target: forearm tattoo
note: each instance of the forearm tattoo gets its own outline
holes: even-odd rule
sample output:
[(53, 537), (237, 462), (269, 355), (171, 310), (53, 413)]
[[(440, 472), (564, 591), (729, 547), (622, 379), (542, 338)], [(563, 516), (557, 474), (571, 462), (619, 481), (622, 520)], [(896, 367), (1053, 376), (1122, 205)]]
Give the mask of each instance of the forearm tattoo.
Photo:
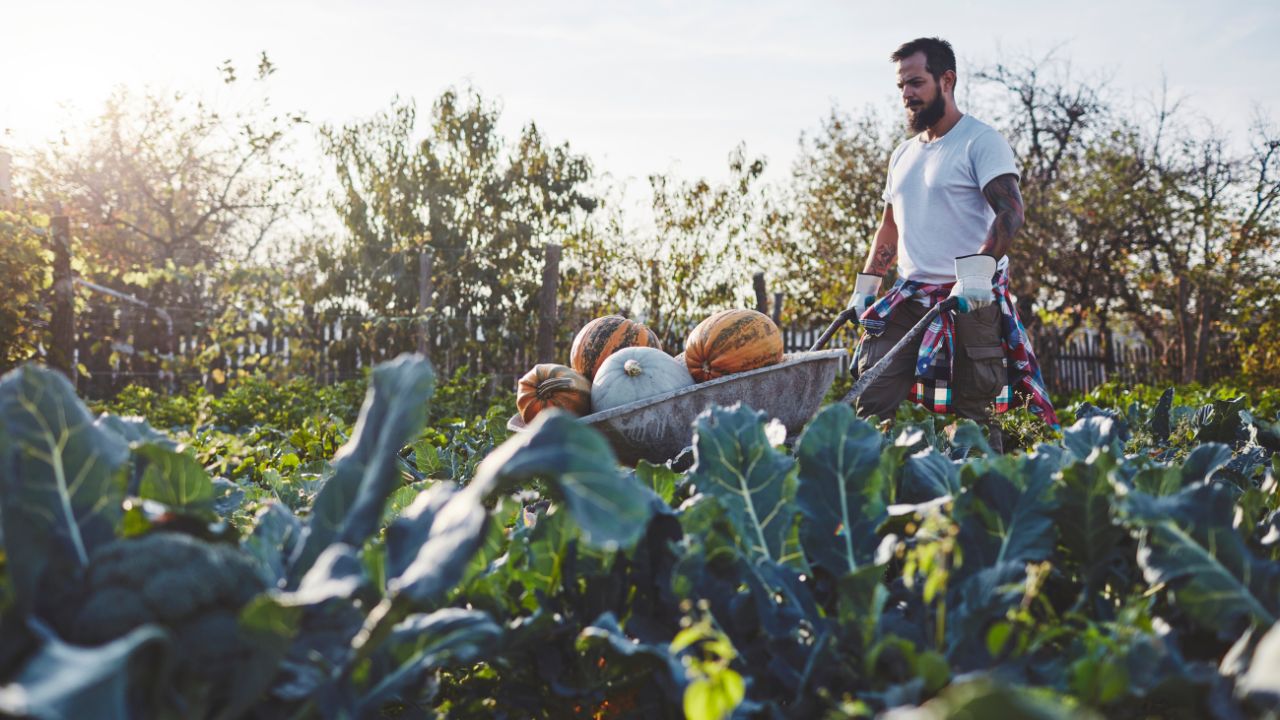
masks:
[(1017, 176), (1012, 174), (1006, 174), (993, 179), (983, 188), (983, 193), (996, 215), (980, 252), (999, 258), (1009, 251), (1014, 236), (1023, 223), (1024, 217), (1024, 207)]
[(865, 268), (866, 273), (884, 276), (893, 265), (896, 258), (896, 243), (880, 242), (878, 240), (873, 248), (871, 256)]
[(896, 225), (893, 221), (892, 206), (887, 204), (884, 213), (884, 218), (873, 240), (871, 250), (864, 265), (864, 273), (884, 276), (893, 265), (896, 259), (897, 243), (898, 238)]

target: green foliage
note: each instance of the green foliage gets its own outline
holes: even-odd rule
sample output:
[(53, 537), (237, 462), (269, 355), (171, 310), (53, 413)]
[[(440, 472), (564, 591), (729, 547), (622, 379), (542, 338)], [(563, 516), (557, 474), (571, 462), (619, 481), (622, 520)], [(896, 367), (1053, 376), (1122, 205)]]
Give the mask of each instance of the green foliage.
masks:
[[(19, 603), (0, 603), (0, 626), (36, 629), (0, 635), (0, 687), (33, 692), (51, 707), (79, 707), (91, 695), (107, 706), (162, 715), (370, 716), (416, 709), (441, 715), (723, 717), (758, 714), (803, 717), (938, 716), (1204, 716), (1212, 706), (1249, 716), (1276, 710), (1272, 661), (1280, 585), (1280, 456), (1268, 444), (1275, 429), (1241, 402), (1176, 391), (1136, 393), (1122, 409), (1079, 402), (1071, 428), (1026, 452), (992, 454), (976, 426), (905, 409), (887, 435), (838, 405), (823, 409), (791, 448), (772, 446), (763, 417), (746, 407), (708, 409), (693, 428), (694, 466), (619, 468), (604, 436), (566, 414), (546, 413), (516, 438), (496, 429), (510, 411), (506, 402), (455, 427), (432, 427), (433, 371), (419, 360), (404, 358), (374, 369), (359, 424), (307, 414), (299, 428), (179, 431), (194, 447), (184, 448), (143, 422), (107, 415), (93, 422), (59, 376), (27, 368), (0, 381), (0, 451), (24, 463), (22, 476), (4, 475), (0, 600), (15, 589)], [(86, 477), (109, 477), (120, 512), (94, 516), (109, 532), (81, 532), (88, 562), (56, 561), (84, 506), (56, 483), (58, 463)], [(66, 520), (49, 528), (10, 520), (31, 509)], [(249, 417), (268, 410), (238, 399), (225, 409)], [(170, 675), (143, 674), (161, 649)], [(104, 655), (68, 642), (99, 642)]]
[(500, 109), (470, 88), (445, 91), (435, 100), (421, 128), (414, 103), (395, 100), (389, 109), (364, 122), (321, 129), (322, 149), (335, 168), (341, 189), (334, 202), (348, 234), (334, 245), (315, 248), (311, 259), (323, 280), (308, 292), (320, 311), (336, 315), (345, 306), (360, 302), (377, 319), (369, 329), (405, 338), (413, 326), (392, 320), (417, 316), (419, 258), (422, 253), (432, 254), (433, 311), (428, 319), (432, 341), (430, 351), (447, 369), (462, 365), (469, 356), (506, 372), (516, 371), (501, 362), (519, 349), (529, 349), (536, 334), (536, 307), (545, 242), (564, 242), (571, 229), (594, 210), (598, 202), (584, 187), (591, 178), (591, 164), (566, 144), (552, 145), (533, 122), (525, 125), (514, 144), (497, 133)]
[(37, 215), (0, 210), (0, 287), (6, 288), (0, 299), (0, 372), (6, 371), (20, 362), (34, 357), (43, 335), (40, 327), (49, 320), (44, 294), (51, 282), (51, 254), (46, 251), (39, 233), (47, 231), (48, 219)]

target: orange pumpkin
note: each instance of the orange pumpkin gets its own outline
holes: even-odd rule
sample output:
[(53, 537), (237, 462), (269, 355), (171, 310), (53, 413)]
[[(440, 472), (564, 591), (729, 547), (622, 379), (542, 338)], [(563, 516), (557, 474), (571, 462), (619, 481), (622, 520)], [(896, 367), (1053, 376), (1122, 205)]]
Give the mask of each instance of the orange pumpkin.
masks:
[(625, 347), (652, 347), (661, 350), (661, 344), (656, 334), (644, 325), (616, 315), (611, 315), (594, 319), (580, 330), (572, 344), (570, 356), (570, 363), (573, 369), (590, 380), (594, 380), (595, 375), (603, 361), (612, 353)]
[(769, 317), (757, 311), (748, 309), (732, 309), (716, 313), (696, 326), (687, 338), (684, 354), (685, 363), (696, 382), (702, 382), (723, 376), (779, 363), (783, 355), (783, 343), (780, 331)]
[(548, 407), (555, 406), (580, 416), (590, 414), (591, 383), (579, 373), (568, 367), (551, 362), (537, 365), (520, 379), (517, 392), (517, 408), (522, 419), (526, 424), (531, 422), (537, 414)]

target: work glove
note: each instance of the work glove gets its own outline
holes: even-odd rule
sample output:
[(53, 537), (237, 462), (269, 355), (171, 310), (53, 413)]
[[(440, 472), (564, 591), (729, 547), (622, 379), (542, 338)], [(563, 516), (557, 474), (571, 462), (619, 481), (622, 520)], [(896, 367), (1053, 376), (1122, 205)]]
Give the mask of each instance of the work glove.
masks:
[(847, 309), (856, 311), (858, 317), (873, 304), (881, 286), (882, 276), (863, 273), (859, 273), (856, 278), (854, 292), (850, 299)]
[(997, 261), (993, 256), (982, 254), (975, 254), (955, 258), (955, 267), (957, 280), (949, 296), (959, 298), (958, 310), (962, 313), (967, 313), (984, 307), (994, 302), (993, 280), (996, 273)]

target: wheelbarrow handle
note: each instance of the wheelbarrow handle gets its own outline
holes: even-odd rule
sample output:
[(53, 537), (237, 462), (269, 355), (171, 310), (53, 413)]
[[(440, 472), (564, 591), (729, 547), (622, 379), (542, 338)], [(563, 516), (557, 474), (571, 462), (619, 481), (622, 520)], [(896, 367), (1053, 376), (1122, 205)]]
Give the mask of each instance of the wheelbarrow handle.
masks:
[(940, 314), (957, 308), (959, 304), (959, 297), (949, 297), (935, 305), (873, 366), (860, 375), (858, 379), (841, 402), (851, 403), (859, 397), (875, 379), (879, 377), (888, 368), (891, 361), (905, 348)]
[(823, 349), (833, 336), (844, 324), (857, 318), (859, 313), (854, 307), (850, 306), (840, 313), (808, 351), (813, 352)]

